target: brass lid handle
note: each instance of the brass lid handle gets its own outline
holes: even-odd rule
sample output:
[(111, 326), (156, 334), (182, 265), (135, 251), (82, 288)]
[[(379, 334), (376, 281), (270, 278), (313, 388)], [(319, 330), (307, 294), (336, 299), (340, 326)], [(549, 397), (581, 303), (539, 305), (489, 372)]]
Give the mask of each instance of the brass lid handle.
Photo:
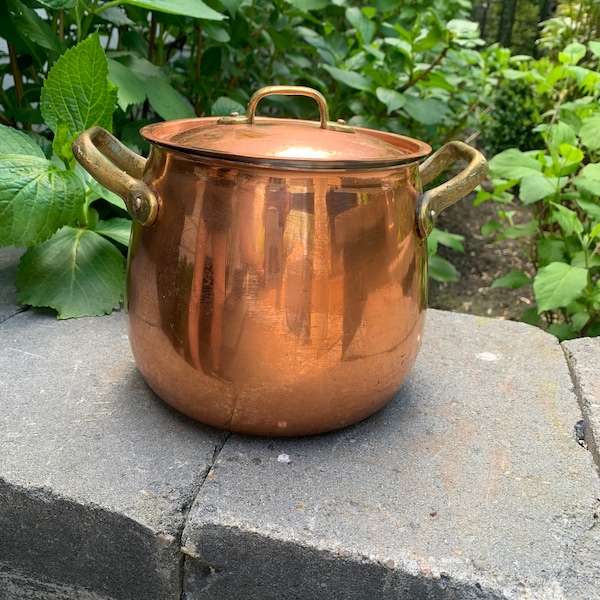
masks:
[(355, 131), (353, 127), (346, 125), (344, 121), (333, 122), (329, 120), (329, 109), (325, 98), (319, 91), (312, 88), (301, 86), (291, 86), (278, 85), (263, 87), (253, 94), (249, 101), (246, 114), (241, 116), (235, 115), (224, 117), (218, 120), (218, 124), (253, 124), (255, 121), (255, 115), (257, 106), (260, 101), (267, 96), (274, 95), (299, 96), (305, 96), (314, 99), (317, 103), (319, 107), (321, 128), (324, 129), (349, 133), (354, 133)]

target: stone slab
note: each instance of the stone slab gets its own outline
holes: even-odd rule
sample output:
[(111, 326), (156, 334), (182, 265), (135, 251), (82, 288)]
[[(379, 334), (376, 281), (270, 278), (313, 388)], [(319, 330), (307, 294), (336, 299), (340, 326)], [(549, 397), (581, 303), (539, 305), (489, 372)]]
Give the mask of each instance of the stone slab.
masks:
[(63, 321), (42, 312), (29, 310), (0, 322), (0, 569), (0, 600), (66, 599), (163, 600), (180, 598), (181, 560), (179, 540), (187, 512), (216, 453), (224, 442), (226, 434), (195, 423), (169, 409), (146, 387), (134, 364), (129, 347), (123, 314)]
[(440, 599), (505, 598), (594, 600), (600, 597), (600, 485), (591, 455), (575, 440), (575, 425), (582, 418), (563, 351), (553, 336), (523, 324), (429, 310), (424, 345), (412, 375), (397, 397), (376, 416), (343, 431), (310, 438), (269, 440), (232, 435), (220, 453), (192, 507), (182, 538), (186, 555), (183, 590), (185, 600), (256, 599)]
[(582, 409), (584, 420), (584, 437), (583, 442), (588, 445), (594, 456), (598, 467), (600, 470), (600, 337), (594, 338), (583, 338), (562, 342), (572, 373), (576, 391)]

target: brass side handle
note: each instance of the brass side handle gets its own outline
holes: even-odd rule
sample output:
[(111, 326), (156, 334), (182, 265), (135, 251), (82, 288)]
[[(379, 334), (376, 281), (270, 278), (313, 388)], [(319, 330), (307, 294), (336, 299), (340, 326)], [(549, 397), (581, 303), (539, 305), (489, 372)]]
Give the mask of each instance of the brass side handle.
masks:
[(441, 212), (471, 192), (485, 177), (488, 171), (487, 159), (477, 150), (461, 141), (454, 141), (446, 144), (420, 165), (419, 170), (421, 182), (424, 186), (431, 181), (447, 167), (460, 159), (467, 161), (468, 165), (456, 176), (434, 188), (423, 193), (417, 205), (416, 213), (417, 229), (418, 235), (423, 238), (427, 237), (433, 228), (438, 217)]
[(335, 122), (330, 121), (329, 116), (329, 110), (325, 97), (318, 91), (312, 88), (301, 86), (294, 86), (277, 85), (264, 87), (253, 94), (249, 101), (246, 114), (241, 116), (235, 115), (223, 117), (216, 122), (219, 124), (253, 124), (255, 121), (255, 114), (258, 103), (264, 98), (271, 95), (304, 96), (314, 99), (317, 103), (319, 108), (321, 128), (336, 131), (348, 133), (355, 133), (355, 129), (345, 124), (343, 120)]
[(95, 126), (80, 134), (74, 141), (72, 147), (75, 158), (99, 183), (122, 198), (131, 217), (141, 224), (147, 226), (154, 223), (158, 214), (158, 201), (154, 193), (141, 179), (146, 162), (144, 158), (129, 149), (105, 129)]

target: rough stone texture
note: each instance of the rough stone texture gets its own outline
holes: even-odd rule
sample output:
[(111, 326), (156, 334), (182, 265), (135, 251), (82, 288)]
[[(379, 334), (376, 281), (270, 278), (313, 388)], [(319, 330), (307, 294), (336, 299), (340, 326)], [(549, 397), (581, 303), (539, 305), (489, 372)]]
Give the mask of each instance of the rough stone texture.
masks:
[(15, 314), (23, 310), (16, 301), (16, 293), (14, 285), (19, 260), (24, 251), (23, 249), (10, 248), (0, 248), (0, 323)]
[(19, 251), (0, 251), (0, 600), (222, 600), (227, 599), (296, 600), (468, 600), (473, 599), (598, 600), (600, 575), (600, 481), (590, 452), (577, 442), (575, 427), (583, 418), (577, 399), (585, 411), (588, 448), (598, 452), (598, 366), (600, 349), (596, 340), (578, 340), (559, 345), (553, 337), (526, 325), (429, 310), (423, 348), (407, 384), (385, 409), (366, 421), (340, 432), (300, 439), (269, 439), (231, 436), (189, 421), (163, 404), (142, 381), (130, 354), (123, 313), (100, 318), (60, 321), (41, 311), (23, 311), (14, 300), (13, 282)]
[(102, 598), (138, 600), (180, 598), (180, 555), (178, 542), (187, 511), (216, 452), (224, 442), (224, 434), (195, 423), (170, 410), (144, 385), (131, 357), (122, 313), (100, 318), (57, 321), (55, 317), (27, 310), (0, 323), (0, 537), (0, 600), (55, 598)]
[(594, 338), (583, 338), (564, 342), (563, 346), (572, 372), (575, 388), (584, 415), (584, 438), (583, 442), (587, 444), (594, 456), (598, 467), (600, 470), (600, 337)]
[(424, 346), (409, 382), (388, 406), (372, 418), (340, 432), (306, 439), (272, 440), (232, 436), (220, 454), (192, 508), (183, 536), (187, 554), (184, 585), (185, 599), (231, 599), (231, 590), (244, 590), (244, 598), (269, 599), (465, 599), (476, 598), (597, 599), (600, 574), (599, 483), (590, 454), (575, 441), (574, 426), (581, 418), (564, 355), (555, 339), (537, 329), (522, 324), (430, 311)]

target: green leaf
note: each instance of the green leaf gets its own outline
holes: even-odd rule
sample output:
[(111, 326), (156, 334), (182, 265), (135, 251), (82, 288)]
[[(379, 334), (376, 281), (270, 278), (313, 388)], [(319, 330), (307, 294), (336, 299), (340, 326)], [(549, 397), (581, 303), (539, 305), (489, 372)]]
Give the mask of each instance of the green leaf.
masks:
[(19, 130), (0, 124), (0, 156), (6, 154), (20, 154), (45, 158), (43, 151), (33, 139), (23, 132)]
[(436, 252), (438, 244), (440, 244), (453, 249), (462, 253), (466, 252), (462, 243), (465, 240), (464, 236), (434, 228), (428, 236), (428, 242), (431, 253), (432, 247)]
[(37, 244), (47, 239), (58, 229), (66, 224), (73, 224), (84, 201), (85, 192), (80, 180), (73, 172), (60, 169), (45, 158), (13, 154), (0, 156), (0, 246), (12, 245), (20, 246)]
[(122, 0), (122, 4), (127, 4), (150, 10), (171, 14), (179, 15), (208, 20), (222, 20), (226, 17), (208, 6), (201, 0), (177, 0), (177, 3), (172, 0)]
[(8, 3), (12, 9), (13, 26), (16, 27), (21, 37), (36, 44), (42, 48), (60, 54), (62, 50), (60, 41), (56, 34), (44, 19), (42, 19), (38, 13), (17, 0), (10, 0)]
[(600, 41), (591, 41), (587, 43), (590, 50), (596, 57), (600, 57)]
[(567, 45), (562, 52), (559, 53), (559, 62), (565, 64), (576, 65), (585, 56), (586, 52), (586, 48), (582, 43), (574, 42)]
[(488, 237), (499, 231), (503, 230), (503, 226), (499, 221), (490, 220), (482, 226), (481, 230), (483, 237)]
[(211, 105), (211, 116), (225, 116), (229, 115), (234, 112), (241, 114), (246, 114), (246, 107), (235, 101), (227, 97), (220, 97)]
[(377, 98), (386, 106), (388, 114), (389, 114), (400, 108), (404, 105), (405, 100), (403, 95), (395, 90), (378, 87), (376, 91)]
[(402, 108), (413, 119), (425, 125), (435, 125), (440, 123), (446, 115), (448, 109), (447, 106), (438, 100), (430, 98), (424, 100), (407, 94), (404, 96), (405, 102)]
[(583, 119), (581, 128), (579, 134), (581, 141), (589, 150), (594, 151), (600, 149), (600, 115)]
[(287, 3), (300, 10), (304, 12), (308, 12), (314, 10), (320, 10), (326, 7), (330, 4), (329, 0), (286, 0)]
[(17, 300), (25, 305), (51, 307), (58, 311), (58, 319), (107, 314), (118, 307), (123, 298), (125, 277), (125, 259), (116, 246), (92, 230), (63, 227), (51, 238), (42, 244), (29, 249), (21, 259), (16, 280)]
[(183, 118), (190, 118), (195, 116), (194, 110), (190, 103), (163, 77), (150, 77), (147, 83), (147, 94), (149, 102), (156, 111), (163, 119), (167, 120)]
[(559, 150), (560, 154), (566, 159), (568, 164), (579, 163), (584, 159), (584, 153), (580, 149), (570, 144), (564, 143), (560, 145)]
[(581, 169), (580, 175), (586, 178), (591, 180), (600, 181), (600, 163), (596, 163), (592, 164), (588, 164)]
[(511, 148), (496, 155), (490, 160), (489, 165), (490, 172), (493, 177), (498, 177), (511, 180), (520, 180), (525, 177), (529, 176), (538, 175), (542, 170), (542, 164), (534, 158), (517, 149)]
[(41, 4), (45, 6), (54, 10), (69, 10), (73, 8), (78, 5), (78, 0), (36, 0)]
[(208, 22), (203, 24), (202, 28), (204, 33), (211, 39), (217, 42), (224, 43), (228, 43), (230, 40), (230, 36), (227, 30), (223, 27), (210, 22)]
[(233, 18), (241, 5), (243, 4), (244, 0), (220, 0), (223, 5), (228, 11)]
[(521, 315), (520, 320), (522, 322), (530, 325), (537, 326), (539, 325), (540, 319), (537, 309), (538, 308), (532, 307), (525, 309)]
[(95, 125), (99, 125), (107, 129), (112, 129), (112, 117), (118, 92), (108, 80), (108, 70), (107, 59), (101, 46), (99, 36), (97, 32), (64, 53), (50, 71), (44, 84), (41, 96), (41, 108), (44, 119), (53, 132), (57, 133), (62, 127), (62, 123), (66, 124), (67, 136), (70, 142), (81, 132)]
[(549, 129), (549, 141), (551, 146), (558, 149), (564, 144), (567, 144), (571, 146), (577, 146), (577, 139), (575, 133), (566, 123), (560, 121)]
[(142, 103), (146, 98), (146, 92), (144, 83), (135, 74), (129, 67), (114, 59), (108, 58), (108, 62), (109, 78), (112, 83), (117, 86), (117, 101), (120, 108), (124, 111), (131, 105)]
[(576, 212), (566, 207), (554, 202), (550, 202), (551, 206), (554, 208), (553, 217), (556, 221), (564, 233), (568, 236), (572, 235), (574, 233), (583, 233), (583, 226)]
[(365, 45), (370, 44), (376, 32), (376, 24), (368, 18), (360, 8), (356, 7), (350, 7), (346, 9), (345, 16), (349, 23), (359, 32), (362, 37), (363, 43)]
[(512, 69), (506, 69), (502, 71), (502, 75), (508, 80), (512, 80), (523, 79), (528, 76), (528, 72)]
[(539, 313), (567, 306), (581, 294), (588, 282), (588, 270), (574, 267), (562, 262), (554, 262), (544, 267), (539, 269), (534, 279), (533, 286)]
[(557, 190), (557, 179), (545, 177), (544, 175), (538, 174), (526, 176), (522, 178), (519, 190), (519, 197), (524, 204), (527, 205), (547, 197), (555, 194)]
[(460, 19), (451, 19), (446, 25), (446, 27), (455, 37), (463, 39), (475, 39), (479, 37), (479, 25), (476, 23), (468, 20)]
[(492, 289), (500, 287), (507, 287), (513, 289), (517, 289), (531, 283), (530, 278), (522, 271), (518, 269), (512, 269), (509, 273), (495, 280), (490, 287)]
[(565, 323), (553, 323), (548, 327), (547, 331), (551, 334), (558, 338), (560, 342), (573, 339), (577, 337), (577, 331), (571, 326)]
[(325, 64), (320, 65), (327, 70), (335, 80), (348, 86), (354, 89), (365, 91), (369, 91), (373, 88), (372, 81), (368, 78), (361, 75), (353, 71), (344, 70)]
[(503, 233), (503, 237), (510, 239), (519, 239), (525, 237), (530, 237), (536, 234), (539, 230), (539, 225), (537, 220), (532, 219), (531, 221), (521, 224), (514, 225), (507, 228), (505, 230)]
[(544, 238), (538, 240), (536, 244), (538, 262), (540, 266), (544, 266), (554, 262), (563, 262), (567, 254), (566, 246), (564, 241), (556, 239), (550, 239)]
[(451, 282), (458, 281), (458, 274), (453, 264), (437, 255), (433, 254), (429, 256), (428, 262), (429, 270), (429, 276), (436, 281), (443, 282)]
[(587, 192), (594, 196), (600, 196), (600, 181), (592, 179), (588, 179), (584, 177), (577, 177), (573, 182), (576, 187), (579, 191)]
[(111, 239), (127, 247), (129, 243), (132, 225), (132, 221), (130, 219), (122, 218), (114, 218), (106, 220), (99, 220), (94, 229), (95, 232), (103, 236)]

